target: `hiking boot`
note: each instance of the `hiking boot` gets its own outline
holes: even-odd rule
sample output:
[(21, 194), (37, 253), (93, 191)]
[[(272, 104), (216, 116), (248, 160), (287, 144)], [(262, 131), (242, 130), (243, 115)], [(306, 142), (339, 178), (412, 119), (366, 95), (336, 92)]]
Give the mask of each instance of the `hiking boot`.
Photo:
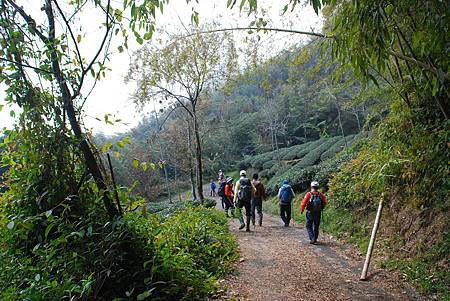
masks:
[(315, 244), (315, 240), (310, 240), (310, 244)]
[(285, 222), (284, 227), (289, 227), (289, 225), (290, 224), (286, 223)]
[(259, 216), (259, 223), (258, 223), (261, 228), (262, 226), (262, 218), (263, 220), (262, 216), (263, 215)]
[(245, 226), (245, 224), (242, 216), (241, 214), (238, 218), (240, 222), (240, 225), (239, 230), (242, 230)]
[(246, 232), (250, 232), (250, 222), (251, 218), (252, 217), (248, 216), (246, 218), (247, 225)]

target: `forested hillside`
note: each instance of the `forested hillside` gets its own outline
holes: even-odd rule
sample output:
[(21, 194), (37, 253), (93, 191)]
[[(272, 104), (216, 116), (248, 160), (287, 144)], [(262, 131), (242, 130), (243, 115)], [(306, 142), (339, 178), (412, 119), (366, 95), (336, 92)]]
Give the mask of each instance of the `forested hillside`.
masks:
[[(335, 137), (333, 141), (339, 142), (326, 156), (331, 158), (335, 153), (351, 145), (357, 133), (369, 131), (371, 126), (384, 117), (388, 111), (387, 98), (390, 92), (372, 84), (364, 84), (354, 78), (350, 73), (337, 84), (332, 77), (336, 67), (329, 62), (329, 55), (320, 56), (320, 43), (313, 41), (309, 44), (282, 53), (263, 63), (244, 69), (242, 73), (228, 79), (221, 89), (200, 100), (201, 109), (200, 114), (204, 160), (204, 170), (207, 176), (215, 177), (219, 169), (231, 170), (238, 167), (239, 163), (243, 158), (296, 145), (299, 145), (322, 138)], [(174, 106), (160, 112), (154, 112), (137, 127), (130, 132), (114, 137), (97, 136), (96, 141), (100, 148), (126, 138), (129, 145), (124, 148), (125, 156), (115, 159), (121, 183), (128, 186), (132, 184), (131, 179), (140, 178), (141, 182), (152, 183), (145, 189), (154, 189), (151, 193), (142, 189), (137, 185), (136, 189), (151, 200), (158, 199), (159, 194), (167, 196), (163, 170), (158, 175), (150, 174), (137, 170), (131, 163), (130, 158), (145, 162), (159, 160), (161, 157), (165, 161), (171, 189), (178, 192), (180, 187), (187, 187), (181, 183), (195, 173), (194, 162), (187, 159), (193, 155), (192, 138), (186, 134), (186, 117), (179, 107)], [(272, 176), (276, 172), (280, 175), (284, 167), (279, 169), (263, 176)], [(293, 160), (301, 158), (292, 155), (286, 160)], [(314, 165), (318, 160), (313, 159), (310, 165)]]
[[(256, 266), (274, 269), (259, 278), (277, 286), (283, 273), (275, 263), (281, 257), (283, 266), (296, 268), (289, 279), (297, 294), (275, 298), (291, 300), (302, 298), (334, 300), (334, 285), (345, 299), (397, 296), (370, 284), (359, 291), (357, 281), (343, 278), (355, 276), (335, 250), (344, 243), (355, 244), (365, 253), (378, 202), (382, 198), (385, 204), (373, 258), (376, 268), (391, 274), (374, 280), (410, 281), (424, 298), (449, 299), (450, 200), (450, 123), (448, 33), (450, 4), (445, 1), (347, 1), (325, 0), (267, 2), (254, 0), (225, 1), (223, 9), (249, 24), (224, 27), (214, 18), (200, 14), (202, 1), (183, 1), (183, 5), (166, 0), (138, 1), (83, 0), (71, 1), (44, 0), (38, 4), (12, 0), (3, 0), (0, 15), (0, 83), (15, 123), (1, 131), (0, 152), (0, 300), (204, 300), (227, 299), (224, 279), (238, 279), (245, 258), (238, 259), (252, 240), (254, 250), (264, 249), (273, 261), (256, 260)], [(237, 180), (236, 171), (258, 172), (269, 193), (263, 209), (273, 216), (280, 208), (276, 194), (283, 180), (289, 180), (297, 196), (293, 202), (294, 219), (303, 226), (304, 216), (299, 214), (300, 201), (312, 181), (318, 181), (329, 202), (323, 213), (322, 229), (342, 240), (316, 246), (317, 237), (307, 245), (297, 236), (299, 229), (278, 226), (269, 215), (270, 226), (259, 232), (249, 230), (250, 216), (246, 211), (248, 237), (243, 240), (239, 230), (231, 231), (234, 221), (226, 218), (214, 200), (203, 194), (210, 179), (216, 180), (219, 168)], [(137, 113), (147, 112), (137, 127), (127, 132), (108, 136), (86, 126), (86, 102), (108, 107), (108, 100), (91, 98), (98, 82), (108, 82), (111, 60), (123, 52), (131, 57), (123, 80)], [(316, 280), (297, 274), (306, 268), (296, 265), (306, 257), (318, 266), (311, 274), (333, 278), (330, 268), (345, 272), (333, 282), (320, 283), (326, 294), (298, 282)], [(289, 46), (271, 56), (263, 41), (268, 32), (290, 34)], [(321, 16), (321, 31), (295, 29), (306, 6)], [(167, 11), (172, 6), (188, 11), (189, 23), (174, 23)], [(276, 28), (270, 19), (272, 5), (281, 5), (278, 14), (290, 28)], [(123, 120), (109, 113), (96, 119), (112, 126)], [(404, 290), (405, 300), (415, 299), (417, 295)], [(246, 44), (234, 35), (237, 31), (246, 35)], [(157, 28), (160, 20), (171, 21), (167, 27)], [(286, 248), (291, 257), (277, 256)], [(349, 246), (345, 252), (359, 253)], [(262, 245), (262, 237), (272, 245)]]

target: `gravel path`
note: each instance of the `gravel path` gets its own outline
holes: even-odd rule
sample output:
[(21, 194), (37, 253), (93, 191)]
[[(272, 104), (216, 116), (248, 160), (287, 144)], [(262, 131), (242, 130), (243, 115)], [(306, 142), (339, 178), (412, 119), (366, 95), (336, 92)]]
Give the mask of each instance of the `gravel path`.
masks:
[(400, 280), (399, 275), (385, 270), (369, 269), (370, 281), (362, 282), (359, 279), (364, 258), (356, 248), (340, 243), (330, 236), (321, 234), (318, 245), (310, 245), (303, 225), (297, 225), (287, 228), (283, 227), (280, 219), (265, 214), (263, 223), (263, 227), (252, 228), (252, 232), (238, 231), (239, 223), (236, 218), (230, 221), (230, 229), (237, 238), (240, 246), (241, 258), (237, 265), (237, 272), (223, 281), (227, 297), (232, 300), (278, 301), (299, 300), (422, 300), (420, 296), (407, 284)]

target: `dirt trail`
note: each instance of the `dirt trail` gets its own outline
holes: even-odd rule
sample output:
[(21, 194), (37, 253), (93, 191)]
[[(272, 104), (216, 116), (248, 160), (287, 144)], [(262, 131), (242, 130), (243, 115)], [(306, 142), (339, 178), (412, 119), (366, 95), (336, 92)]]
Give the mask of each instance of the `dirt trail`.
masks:
[[(394, 273), (383, 270), (370, 270), (371, 280), (366, 282), (358, 281), (364, 259), (354, 247), (337, 242), (332, 236), (320, 234), (318, 245), (310, 245), (303, 224), (288, 228), (282, 227), (281, 219), (264, 214), (263, 227), (257, 227), (250, 232), (238, 231), (239, 222), (234, 218), (230, 223), (230, 229), (237, 238), (239, 242), (241, 254), (241, 261), (237, 263), (237, 274), (224, 279), (223, 284), (227, 289), (227, 297), (233, 300), (277, 301), (298, 300), (422, 300), (420, 296)], [(218, 200), (218, 210), (222, 210)]]

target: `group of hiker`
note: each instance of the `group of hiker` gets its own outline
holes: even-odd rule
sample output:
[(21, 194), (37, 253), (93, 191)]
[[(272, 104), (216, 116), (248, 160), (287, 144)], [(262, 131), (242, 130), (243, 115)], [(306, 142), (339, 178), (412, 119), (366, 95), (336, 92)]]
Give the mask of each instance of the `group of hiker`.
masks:
[[(258, 215), (258, 225), (262, 227), (263, 217), (262, 204), (267, 198), (265, 188), (257, 173), (253, 173), (251, 181), (247, 176), (246, 170), (241, 170), (239, 174), (240, 179), (233, 184), (233, 178), (225, 176), (222, 170), (219, 170), (217, 187), (213, 179), (211, 179), (210, 188), (210, 196), (221, 196), (222, 206), (227, 216), (239, 218), (240, 224), (239, 230), (245, 229), (249, 232), (251, 223), (255, 228), (256, 220), (256, 212)], [(306, 209), (306, 228), (311, 244), (316, 244), (319, 234), (319, 230), (321, 219), (321, 214), (327, 203), (327, 201), (323, 193), (319, 191), (319, 184), (316, 180), (311, 183), (311, 190), (306, 193), (301, 203), (301, 215)], [(277, 195), (279, 201), (280, 211), (280, 215), (285, 227), (289, 227), (291, 219), (292, 206), (295, 194), (287, 179), (284, 179)], [(242, 208), (245, 208), (245, 222), (242, 211)], [(218, 189), (216, 194), (216, 187)]]

